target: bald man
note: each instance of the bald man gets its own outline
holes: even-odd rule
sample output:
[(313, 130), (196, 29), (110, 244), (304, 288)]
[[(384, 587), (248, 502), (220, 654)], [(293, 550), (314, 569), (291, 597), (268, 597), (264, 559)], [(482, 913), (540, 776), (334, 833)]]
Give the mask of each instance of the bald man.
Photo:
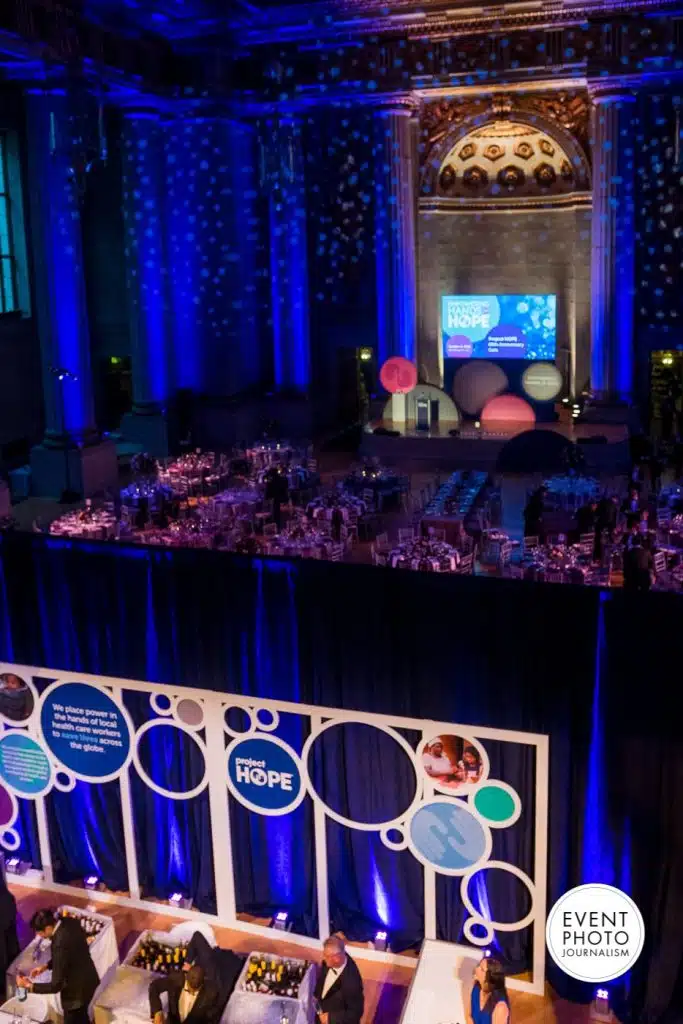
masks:
[(321, 1024), (360, 1024), (364, 1008), (364, 999), (362, 979), (354, 961), (347, 955), (343, 939), (332, 935), (323, 945), (323, 967), (318, 977), (314, 994), (318, 1005), (318, 1019)]

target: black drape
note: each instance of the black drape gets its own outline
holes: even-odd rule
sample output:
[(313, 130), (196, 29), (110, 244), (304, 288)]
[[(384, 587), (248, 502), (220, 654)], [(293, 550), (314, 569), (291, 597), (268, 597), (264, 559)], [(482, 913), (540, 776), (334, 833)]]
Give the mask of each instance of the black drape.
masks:
[[(550, 735), (549, 870), (548, 905), (572, 885), (596, 879), (627, 887), (642, 910), (648, 935), (647, 949), (629, 979), (613, 988), (628, 996), (633, 1020), (659, 1021), (670, 1007), (680, 984), (683, 927), (676, 911), (682, 887), (680, 791), (683, 758), (673, 697), (681, 644), (678, 626), (683, 607), (676, 595), (601, 593), (595, 589), (386, 571), (369, 567), (248, 559), (200, 551), (160, 551), (5, 534), (0, 540), (0, 653), (6, 660), (272, 697), (330, 706), (460, 723), (523, 730)], [(388, 919), (406, 944), (420, 938), (422, 870), (408, 854), (391, 851), (328, 821), (332, 924), (362, 938)], [(239, 836), (236, 876), (240, 907), (257, 912), (275, 905), (289, 876), (292, 912), (305, 928), (313, 928), (315, 882), (308, 800), (277, 835), (279, 871), (258, 866), (273, 838), (262, 818), (231, 806), (233, 825)], [(352, 803), (369, 815), (379, 806), (378, 786), (400, 801), (409, 785), (396, 754), (378, 744), (358, 759), (351, 741), (339, 734), (314, 749), (311, 768), (320, 793), (341, 812)], [(535, 765), (525, 748), (489, 743), (492, 772), (513, 781), (525, 806), (519, 822), (495, 841), (522, 866), (533, 864), (531, 829)], [(460, 938), (462, 917), (449, 880), (439, 879), (438, 932), (451, 940)], [(491, 873), (485, 889), (493, 918), (505, 901), (511, 916), (523, 913), (526, 895)], [(530, 963), (528, 934), (498, 936), (503, 954), (516, 968)], [(168, 829), (203, 831), (210, 826), (203, 810), (174, 808)], [(194, 864), (189, 869), (199, 905), (211, 906), (211, 885)], [(567, 995), (593, 996), (548, 965), (552, 982)], [(153, 885), (167, 883), (158, 862), (146, 864)], [(290, 733), (298, 750), (306, 737)], [(183, 856), (197, 856), (197, 847), (185, 848)]]

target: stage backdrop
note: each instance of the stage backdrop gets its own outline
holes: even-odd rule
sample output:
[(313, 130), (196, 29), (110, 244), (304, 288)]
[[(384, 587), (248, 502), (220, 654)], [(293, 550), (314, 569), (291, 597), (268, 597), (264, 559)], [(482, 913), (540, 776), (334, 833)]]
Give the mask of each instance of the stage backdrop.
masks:
[[(390, 888), (400, 886), (402, 873), (422, 876), (422, 905), (418, 910), (426, 938), (437, 938), (437, 876), (452, 883), (465, 940), (480, 948), (498, 945), (497, 934), (530, 931), (523, 944), (531, 953), (532, 981), (513, 981), (512, 986), (540, 994), (544, 992), (548, 768), (547, 737), (532, 734), (226, 695), (204, 690), (69, 673), (5, 663), (0, 666), (0, 844), (12, 854), (20, 849), (19, 800), (34, 805), (43, 881), (54, 884), (53, 853), (67, 838), (46, 805), (49, 794), (63, 801), (65, 811), (78, 783), (100, 786), (115, 782), (119, 792), (116, 823), (123, 849), (127, 888), (135, 905), (147, 894), (140, 875), (147, 856), (136, 838), (147, 815), (137, 815), (151, 795), (188, 805), (204, 796), (203, 814), (188, 826), (195, 834), (181, 838), (211, 853), (216, 916), (224, 924), (235, 927), (240, 899), (240, 870), (234, 871), (248, 815), (280, 819), (281, 828), (297, 841), (313, 862), (305, 877), (316, 880), (311, 900), (320, 941), (330, 934), (330, 874), (327, 858), (348, 842), (360, 846), (376, 864), (374, 885), (359, 894), (359, 907), (370, 921), (377, 915), (388, 930)], [(509, 912), (502, 921), (492, 916), (487, 881), (490, 873), (498, 874)], [(251, 870), (265, 870), (280, 857), (279, 829), (268, 830), (262, 852), (268, 863), (252, 863)], [(347, 747), (364, 771), (339, 789)], [(74, 832), (80, 830), (79, 804), (75, 799), (71, 809)], [(166, 829), (170, 824), (151, 815), (153, 826)], [(528, 847), (515, 836), (515, 831), (529, 833)], [(378, 787), (363, 784), (369, 775), (379, 779)], [(136, 809), (135, 788), (145, 787)]]
[[(548, 906), (573, 885), (594, 880), (619, 885), (632, 895), (646, 919), (646, 949), (629, 978), (609, 986), (625, 1020), (661, 1021), (667, 1008), (682, 1004), (683, 919), (679, 912), (683, 881), (683, 816), (680, 812), (683, 754), (676, 706), (683, 606), (677, 594), (632, 595), (589, 588), (400, 572), (362, 566), (304, 561), (256, 560), (202, 551), (162, 551), (114, 544), (73, 542), (22, 534), (0, 534), (0, 658), (6, 662), (49, 667), (64, 681), (74, 672), (208, 690), (227, 700), (234, 692), (255, 702), (277, 701), (420, 721), (419, 730), (405, 737), (414, 751), (429, 722), (459, 722), (466, 739), (479, 737), (479, 728), (549, 735)], [(417, 943), (424, 932), (424, 868), (411, 852), (389, 850), (378, 835), (348, 828), (326, 815), (330, 928), (364, 941), (386, 928), (396, 949)], [(294, 811), (276, 817), (256, 813), (229, 797), (237, 912), (265, 918), (284, 907), (302, 934), (319, 935), (313, 831), (315, 804), (308, 795)], [(208, 790), (178, 801), (152, 790), (134, 766), (129, 770), (139, 882), (146, 897), (166, 898), (175, 890), (189, 893), (202, 912), (217, 913)], [(119, 782), (77, 782), (71, 793), (54, 788), (44, 796), (55, 880), (62, 883), (96, 873), (111, 888), (130, 892)], [(340, 727), (327, 731), (321, 763), (329, 805), (344, 815), (351, 796), (377, 809), (390, 793), (405, 803), (389, 808), (381, 821), (404, 812), (411, 774), (394, 739), (375, 732), (376, 756), (355, 737), (332, 742)], [(493, 831), (494, 857), (520, 866), (533, 879), (534, 748), (482, 737), (492, 776), (512, 784), (523, 806), (514, 825)], [(192, 790), (202, 779), (194, 741), (184, 733), (177, 758), (170, 740), (154, 755), (159, 729), (141, 744), (142, 767), (164, 790)], [(483, 891), (493, 921), (519, 920), (528, 910), (528, 886), (508, 873), (490, 870)], [(464, 939), (460, 879), (436, 872), (436, 937), (454, 942)], [(21, 798), (14, 827), (22, 840), (18, 854), (40, 867), (41, 856), (34, 801)], [(511, 970), (532, 969), (533, 951), (528, 928), (509, 933), (495, 930), (501, 953)], [(560, 993), (589, 1002), (595, 990), (570, 980), (550, 962), (546, 974)], [(131, 687), (124, 703), (137, 731), (150, 719), (149, 694)], [(302, 752), (305, 734), (282, 712), (283, 739)], [(238, 709), (228, 723), (234, 731), (247, 725)], [(35, 681), (37, 695), (51, 683)], [(509, 857), (495, 843), (508, 843)]]

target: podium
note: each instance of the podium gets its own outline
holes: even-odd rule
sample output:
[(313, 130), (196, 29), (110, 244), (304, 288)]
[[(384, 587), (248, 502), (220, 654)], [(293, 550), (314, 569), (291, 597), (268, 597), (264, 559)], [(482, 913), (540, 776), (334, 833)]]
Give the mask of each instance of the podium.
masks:
[(474, 971), (483, 954), (475, 949), (435, 940), (425, 939), (399, 1024), (424, 1024), (429, 1021), (435, 1024), (467, 1024), (468, 1016), (466, 1012), (470, 997)]

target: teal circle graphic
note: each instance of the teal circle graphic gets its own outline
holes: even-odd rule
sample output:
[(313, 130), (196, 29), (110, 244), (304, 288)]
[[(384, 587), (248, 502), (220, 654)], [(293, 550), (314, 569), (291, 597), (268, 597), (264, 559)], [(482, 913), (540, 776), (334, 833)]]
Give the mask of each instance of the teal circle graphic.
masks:
[(514, 816), (516, 808), (515, 802), (512, 796), (506, 789), (494, 784), (489, 784), (479, 789), (474, 795), (474, 806), (478, 813), (487, 820), (499, 824), (509, 820)]
[(480, 861), (487, 853), (487, 830), (462, 802), (442, 800), (426, 804), (417, 810), (410, 822), (410, 838), (412, 845), (419, 855), (438, 870), (449, 872), (465, 871)]
[(29, 797), (41, 794), (48, 789), (51, 781), (51, 768), (48, 758), (40, 745), (29, 734), (9, 732), (0, 737), (0, 777), (10, 788), (20, 795)]

